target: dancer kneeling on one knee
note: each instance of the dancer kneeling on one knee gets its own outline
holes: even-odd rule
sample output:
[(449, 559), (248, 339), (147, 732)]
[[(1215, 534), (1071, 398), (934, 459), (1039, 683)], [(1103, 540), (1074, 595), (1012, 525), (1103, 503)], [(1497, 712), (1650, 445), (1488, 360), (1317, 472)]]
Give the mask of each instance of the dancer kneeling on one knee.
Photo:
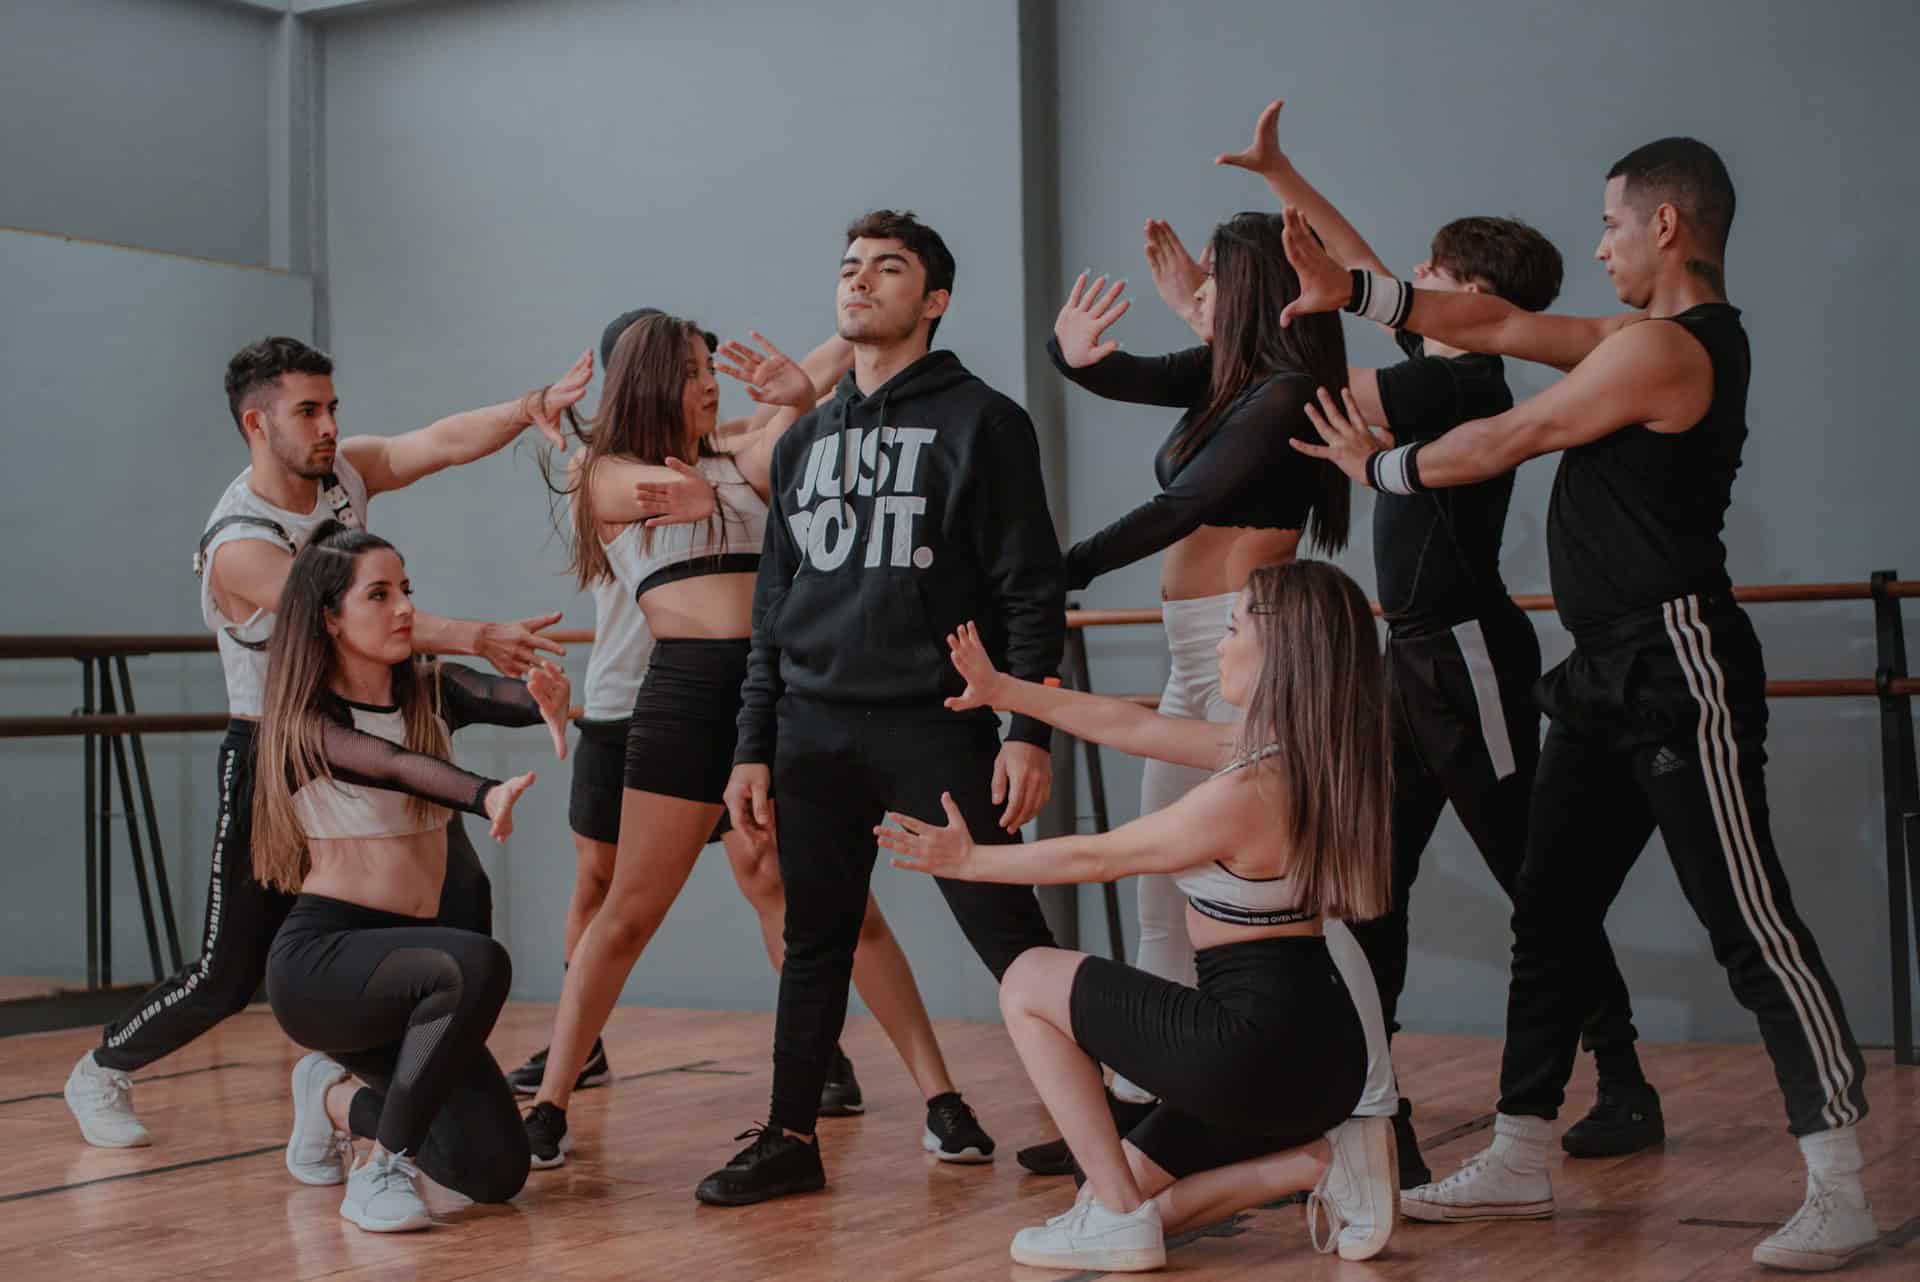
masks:
[[(271, 647), (254, 803), (255, 875), (270, 887), (299, 894), (271, 947), (266, 982), (273, 1011), (289, 1038), (313, 1050), (293, 1070), (295, 1121), (287, 1152), (288, 1170), (305, 1184), (347, 1184), (341, 1214), (364, 1230), (386, 1232), (426, 1228), (432, 1221), (415, 1179), (420, 1175), (473, 1201), (503, 1202), (520, 1191), (529, 1170), (529, 1149), (510, 1089), (484, 1044), (510, 990), (511, 969), (506, 951), (488, 935), (434, 924), (446, 869), (450, 810), (488, 817), (496, 840), (510, 834), (513, 804), (535, 778), (530, 772), (503, 783), (466, 772), (447, 762), (449, 733), (465, 724), (548, 725), (562, 757), (570, 684), (558, 667), (537, 660), (525, 682), (486, 676), (461, 666), (414, 660), (410, 590), (399, 554), (381, 538), (331, 522), (320, 527), (290, 567)], [(345, 1175), (352, 1135), (376, 1141), (369, 1156)]]
[[(1368, 919), (1386, 910), (1389, 884), (1387, 712), (1378, 645), (1366, 598), (1349, 577), (1325, 562), (1303, 561), (1255, 569), (1233, 608), (1232, 625), (1218, 646), (1222, 694), (1240, 713), (1232, 724), (1165, 717), (1127, 702), (1014, 679), (994, 669), (971, 624), (949, 639), (953, 662), (969, 684), (950, 707), (994, 706), (1046, 721), (1083, 739), (1155, 759), (1216, 769), (1212, 777), (1164, 808), (1105, 834), (1051, 838), (1023, 847), (976, 846), (950, 799), (945, 827), (896, 813), (875, 833), (899, 866), (956, 880), (1050, 884), (1100, 882), (1138, 873), (1172, 873), (1188, 901), (1188, 926), (1197, 947), (1197, 989), (1091, 955), (1043, 947), (1022, 953), (1002, 981), (1005, 1024), (1038, 1092), (1088, 1177), (1073, 1209), (1014, 1237), (1012, 1258), (1030, 1266), (1118, 1271), (1153, 1269), (1165, 1262), (1163, 1234), (1321, 1184), (1331, 1164), (1326, 1133), (1347, 1119), (1362, 1091), (1368, 1064), (1363, 1027), (1322, 939), (1321, 918)], [(1122, 1140), (1103, 1097), (1102, 1062), (1153, 1092), (1162, 1104)]]

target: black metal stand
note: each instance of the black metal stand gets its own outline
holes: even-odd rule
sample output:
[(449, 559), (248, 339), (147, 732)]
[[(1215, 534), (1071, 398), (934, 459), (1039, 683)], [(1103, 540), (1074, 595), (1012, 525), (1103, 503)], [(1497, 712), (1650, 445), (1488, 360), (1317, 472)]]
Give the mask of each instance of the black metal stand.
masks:
[(1877, 640), (1876, 680), (1881, 721), (1884, 807), (1886, 828), (1889, 926), (1895, 1061), (1902, 1065), (1920, 1064), (1915, 1052), (1912, 991), (1912, 940), (1920, 935), (1920, 769), (1916, 765), (1916, 750), (1910, 697), (1892, 693), (1892, 683), (1909, 675), (1900, 600), (1889, 595), (1888, 586), (1899, 578), (1895, 571), (1880, 571), (1871, 576)]
[[(183, 964), (146, 757), (139, 733), (84, 735), (85, 884), (88, 991), (112, 988), (112, 795), (117, 781), (155, 982), (166, 977), (160, 946), (160, 929), (163, 922), (169, 955), (174, 970)], [(83, 658), (83, 714), (135, 714), (131, 677), (125, 656)], [(142, 806), (136, 815), (134, 794), (137, 789)], [(145, 818), (144, 841), (139, 820)], [(151, 855), (151, 885), (147, 865)]]

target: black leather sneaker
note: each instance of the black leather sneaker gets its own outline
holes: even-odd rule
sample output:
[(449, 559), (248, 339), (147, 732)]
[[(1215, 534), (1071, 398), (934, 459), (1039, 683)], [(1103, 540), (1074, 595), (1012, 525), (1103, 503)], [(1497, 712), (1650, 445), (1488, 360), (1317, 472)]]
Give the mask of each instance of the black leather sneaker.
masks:
[(748, 1205), (780, 1197), (822, 1190), (826, 1184), (817, 1138), (804, 1142), (772, 1127), (754, 1127), (734, 1138), (752, 1140), (748, 1147), (735, 1154), (725, 1167), (705, 1177), (696, 1188), (695, 1197), (705, 1204), (724, 1206)]
[(1664, 1122), (1659, 1097), (1653, 1087), (1645, 1082), (1624, 1085), (1601, 1082), (1593, 1109), (1564, 1133), (1561, 1146), (1570, 1156), (1588, 1158), (1623, 1156), (1660, 1144), (1664, 1139)]
[(573, 1146), (568, 1130), (565, 1111), (550, 1103), (536, 1103), (523, 1117), (531, 1154), (531, 1164), (534, 1169), (551, 1169), (563, 1165)]
[[(508, 1082), (516, 1095), (526, 1096), (536, 1095), (543, 1079), (550, 1048), (542, 1047), (523, 1064), (506, 1075)], [(588, 1058), (577, 1078), (574, 1087), (576, 1091), (606, 1084), (611, 1078), (610, 1068), (602, 1040), (597, 1037)]]
[(965, 1164), (990, 1163), (996, 1144), (982, 1128), (973, 1112), (957, 1092), (946, 1092), (928, 1101), (926, 1130), (923, 1136), (923, 1147), (942, 1161)]
[(850, 1060), (837, 1045), (833, 1061), (825, 1082), (818, 1111), (820, 1116), (839, 1117), (862, 1114), (865, 1110), (862, 1092)]

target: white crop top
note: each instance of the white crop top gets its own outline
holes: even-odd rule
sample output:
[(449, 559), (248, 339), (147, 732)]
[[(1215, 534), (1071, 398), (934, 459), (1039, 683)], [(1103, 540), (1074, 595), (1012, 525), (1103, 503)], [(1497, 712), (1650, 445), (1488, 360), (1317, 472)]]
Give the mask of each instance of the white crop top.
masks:
[(294, 513), (269, 503), (250, 488), (250, 466), (231, 482), (211, 513), (195, 560), (203, 622), (215, 633), (232, 715), (255, 717), (261, 716), (267, 661), (266, 647), (273, 631), (274, 613), (262, 608), (238, 623), (225, 617), (215, 603), (210, 579), (214, 553), (228, 542), (245, 539), (264, 540), (296, 555), (321, 523), (331, 518), (364, 528), (369, 497), (364, 480), (341, 452), (335, 456), (333, 486), (324, 485), (310, 513)]
[[(1230, 924), (1246, 926), (1272, 926), (1312, 921), (1317, 914), (1299, 908), (1295, 885), (1287, 876), (1257, 879), (1241, 877), (1217, 861), (1175, 874), (1174, 885), (1187, 897), (1190, 905), (1203, 916)], [(1278, 746), (1270, 746), (1248, 757), (1234, 760), (1210, 776), (1217, 778), (1279, 752)]]
[(649, 528), (638, 522), (624, 527), (615, 539), (602, 545), (614, 574), (632, 600), (659, 585), (681, 579), (721, 573), (751, 573), (758, 569), (768, 505), (739, 471), (730, 454), (700, 456), (695, 468), (716, 488), (717, 511), (706, 521)]
[[(434, 804), (422, 812), (409, 793), (321, 776), (308, 781), (294, 796), (294, 808), (302, 831), (310, 839), (368, 838), (410, 835), (444, 828), (451, 818), (448, 809)], [(355, 730), (401, 745), (405, 742), (405, 715), (397, 708), (388, 709), (348, 702)]]
[(633, 592), (616, 579), (606, 579), (591, 588), (595, 609), (595, 637), (588, 661), (583, 698), (583, 718), (606, 722), (630, 717), (652, 653), (653, 637)]

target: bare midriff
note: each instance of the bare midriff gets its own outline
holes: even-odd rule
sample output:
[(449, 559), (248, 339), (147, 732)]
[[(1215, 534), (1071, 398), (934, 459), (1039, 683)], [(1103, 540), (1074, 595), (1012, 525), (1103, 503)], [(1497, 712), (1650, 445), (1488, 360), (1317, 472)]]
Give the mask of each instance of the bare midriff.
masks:
[(1193, 600), (1239, 592), (1253, 571), (1263, 565), (1293, 561), (1302, 535), (1300, 530), (1202, 526), (1170, 547), (1163, 558), (1160, 590), (1163, 601)]
[(751, 635), (752, 602), (756, 575), (749, 573), (722, 573), (677, 580), (647, 590), (638, 600), (653, 635), (658, 639), (742, 639)]
[(422, 832), (395, 836), (311, 839), (308, 843), (311, 865), (301, 887), (302, 893), (325, 896), (380, 911), (416, 918), (431, 918), (437, 916), (446, 867), (447, 843), (445, 825)]

